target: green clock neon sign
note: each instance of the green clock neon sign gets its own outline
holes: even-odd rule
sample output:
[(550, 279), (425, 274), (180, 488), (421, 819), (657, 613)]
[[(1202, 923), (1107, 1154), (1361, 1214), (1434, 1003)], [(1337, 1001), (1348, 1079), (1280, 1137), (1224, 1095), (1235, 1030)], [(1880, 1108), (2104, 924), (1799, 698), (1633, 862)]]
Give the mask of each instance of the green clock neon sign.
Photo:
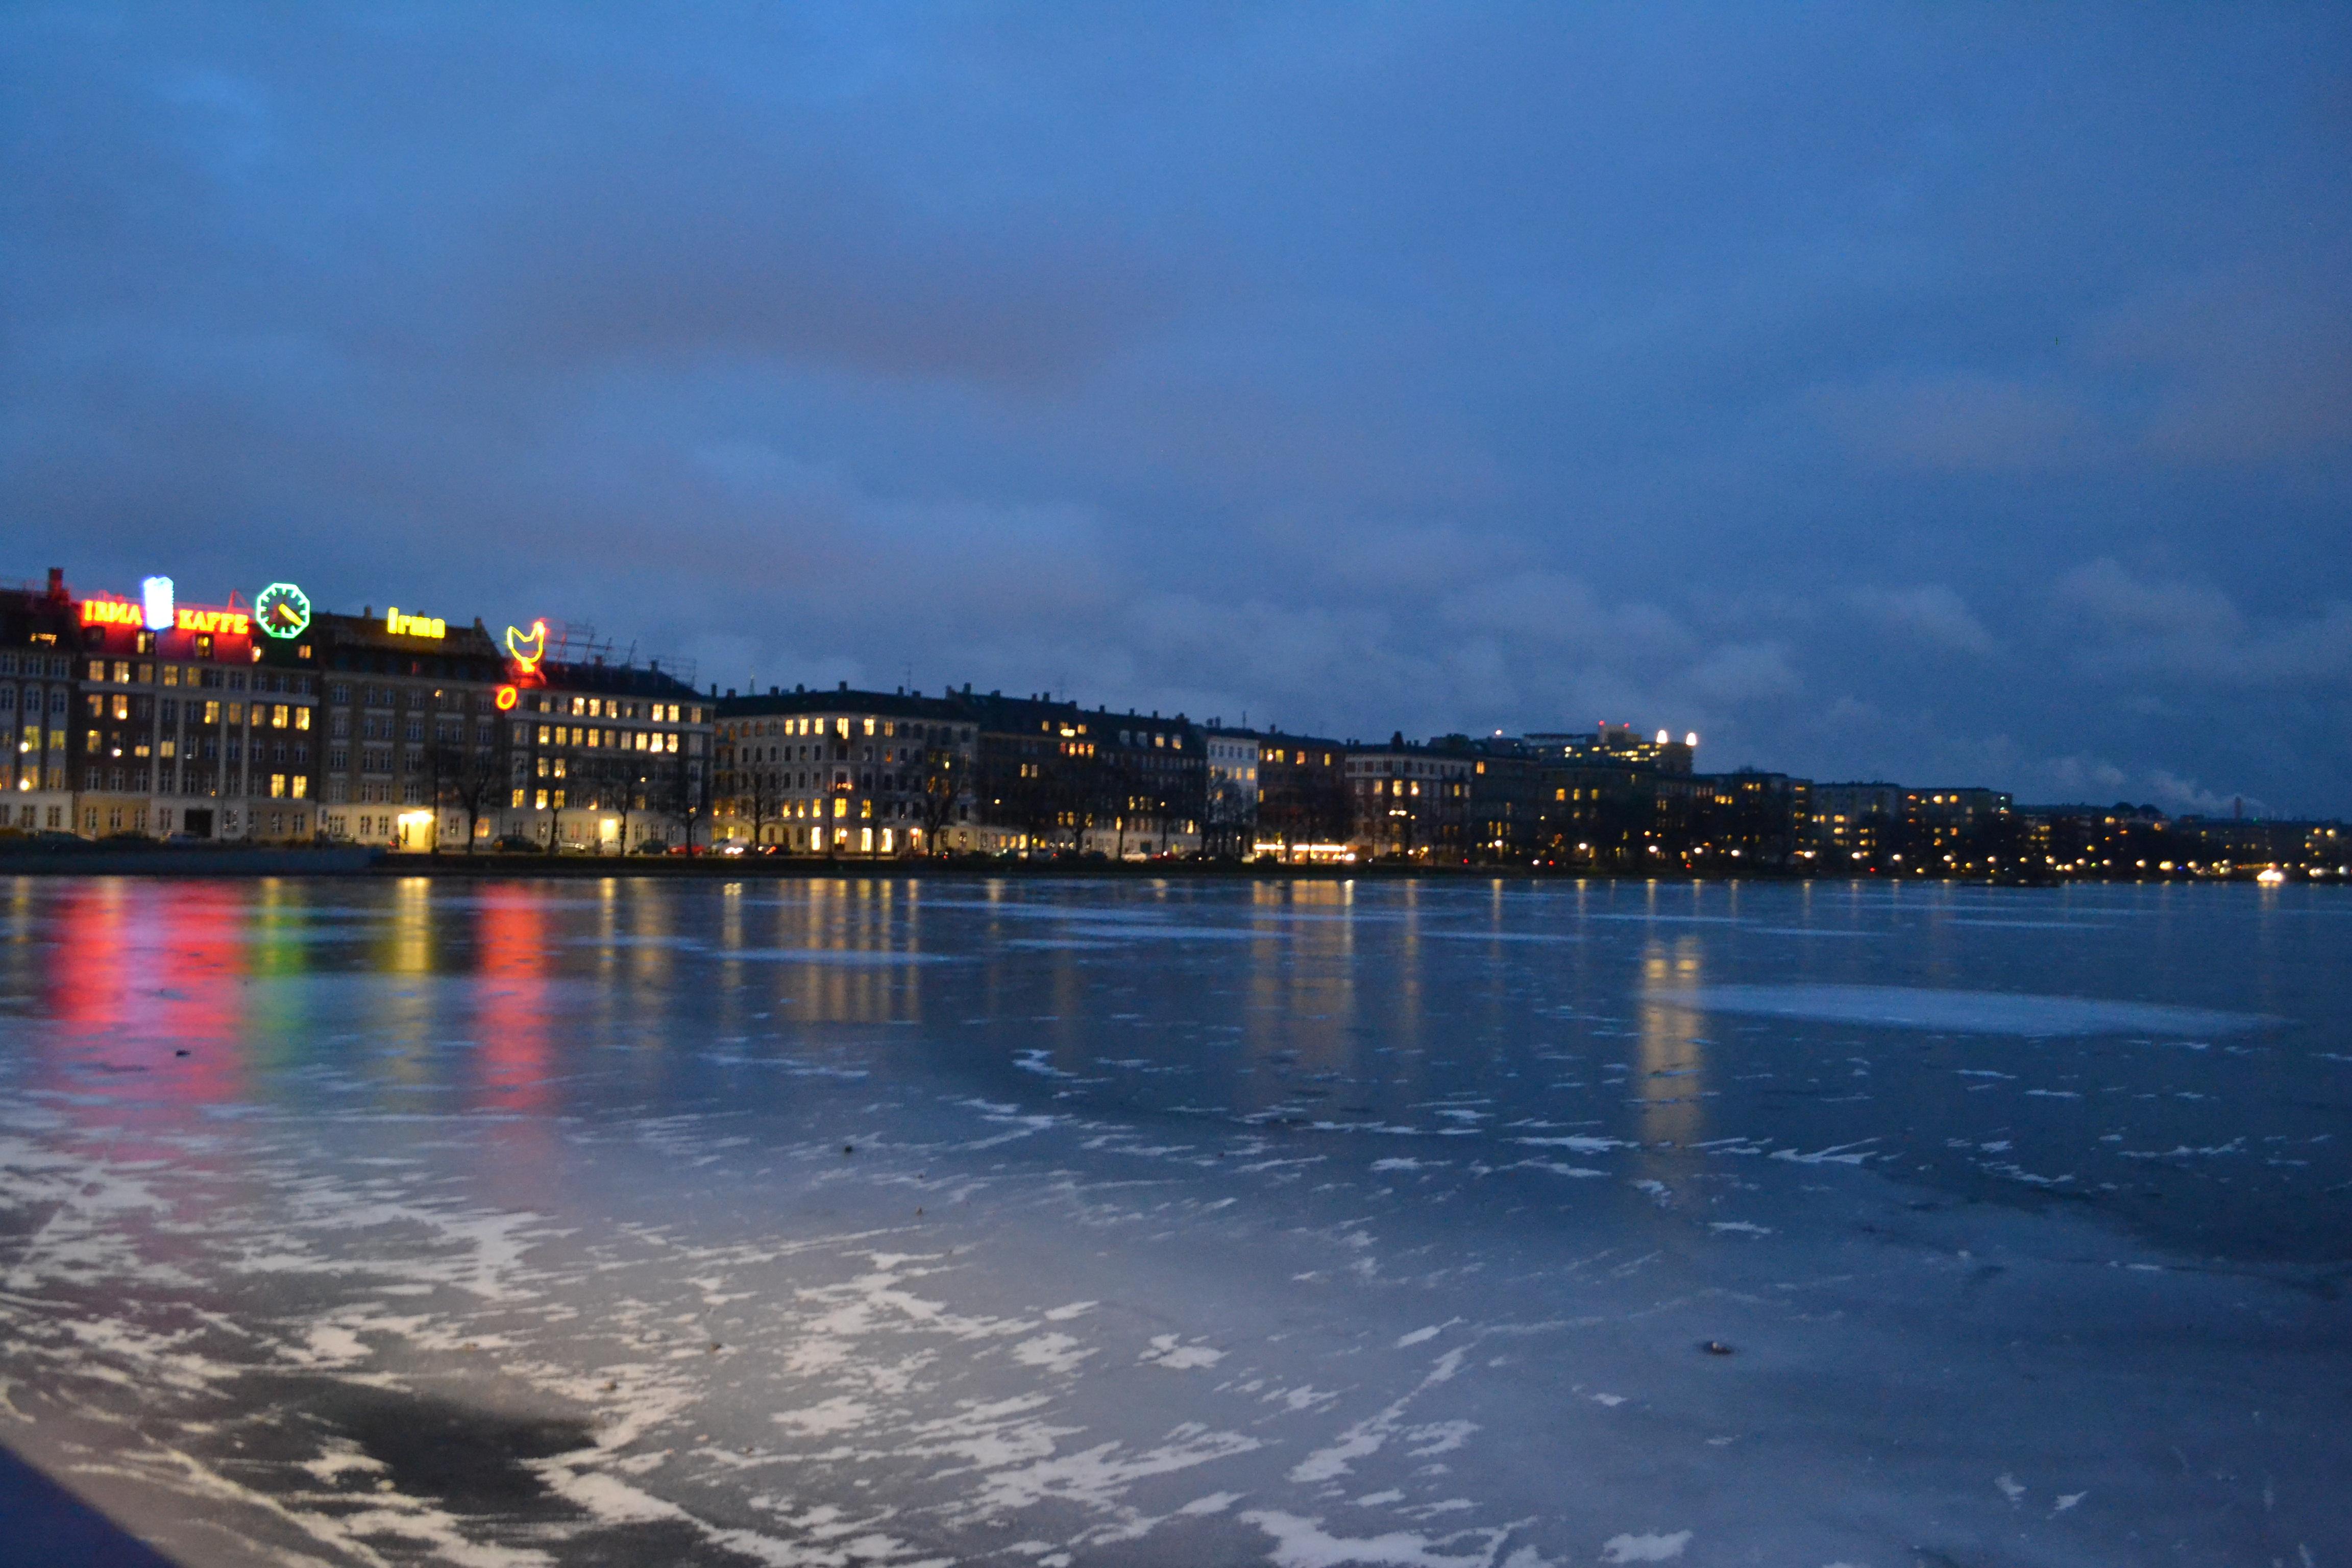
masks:
[(310, 626), (311, 603), (299, 587), (289, 583), (271, 583), (255, 599), (255, 619), (263, 634), (277, 639), (289, 639), (299, 636)]

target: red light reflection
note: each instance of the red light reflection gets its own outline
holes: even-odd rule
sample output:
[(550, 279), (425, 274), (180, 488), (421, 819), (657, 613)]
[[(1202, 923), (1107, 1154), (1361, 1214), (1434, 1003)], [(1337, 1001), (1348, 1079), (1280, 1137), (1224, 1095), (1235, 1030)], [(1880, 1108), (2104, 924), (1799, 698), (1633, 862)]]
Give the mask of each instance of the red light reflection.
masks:
[(482, 893), (478, 930), (478, 1025), (481, 1036), (482, 1084), (478, 1108), (528, 1114), (541, 1112), (550, 1102), (547, 958), (544, 907), (528, 890), (492, 887)]
[(68, 887), (59, 894), (56, 924), (59, 945), (47, 967), (47, 1005), (55, 1027), (47, 1033), (46, 1064), (56, 1079), (70, 1079), (75, 1092), (205, 1105), (234, 1100), (243, 1092), (247, 962), (247, 911), (239, 890), (217, 884), (98, 881)]

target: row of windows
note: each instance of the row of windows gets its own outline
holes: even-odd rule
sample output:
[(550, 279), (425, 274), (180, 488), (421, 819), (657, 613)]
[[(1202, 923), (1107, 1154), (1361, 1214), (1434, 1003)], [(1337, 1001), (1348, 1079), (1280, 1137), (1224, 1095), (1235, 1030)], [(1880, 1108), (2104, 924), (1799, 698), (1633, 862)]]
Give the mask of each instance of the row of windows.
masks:
[[(366, 713), (362, 717), (359, 738), (367, 741), (388, 741), (402, 739), (419, 743), (425, 739), (424, 719), (414, 715), (402, 721), (388, 714)], [(444, 743), (459, 743), (465, 740), (464, 721), (446, 719), (436, 721), (434, 739)], [(336, 739), (352, 739), (352, 714), (346, 710), (330, 710), (330, 734)], [(475, 744), (481, 746), (493, 745), (496, 734), (492, 721), (478, 720), (475, 726)], [(520, 744), (527, 738), (521, 726), (517, 727), (515, 738)]]
[[(567, 699), (560, 694), (540, 693), (536, 700), (535, 711), (550, 714), (567, 713), (572, 716), (597, 717), (675, 723), (682, 721), (680, 703), (654, 703), (649, 706), (611, 699), (573, 695)], [(692, 710), (692, 722), (701, 721), (701, 709), (698, 706)]]
[[(252, 703), (203, 700), (188, 700), (185, 715), (190, 723), (220, 724), (225, 714), (228, 725), (304, 731), (310, 729), (311, 709), (302, 705)], [(133, 717), (133, 698), (128, 693), (88, 693), (85, 700), (89, 719), (125, 721)], [(181, 717), (179, 700), (166, 698), (161, 700), (160, 720), (165, 725), (177, 725)]]
[[(828, 760), (826, 744), (735, 747), (732, 760), (739, 759), (745, 763), (838, 760), (850, 761), (850, 747), (835, 744), (832, 749), (834, 756)], [(882, 747), (877, 759), (876, 747), (868, 746), (863, 749), (862, 761), (903, 764), (919, 760), (917, 749), (908, 746)]]
[[(89, 768), (82, 771), (83, 790), (96, 793), (146, 793), (152, 788), (161, 793), (211, 794), (214, 781), (210, 773), (191, 770), (184, 777), (185, 790), (175, 792), (173, 775), (166, 769), (160, 778), (152, 778), (146, 767)], [(251, 776), (252, 793), (276, 798), (308, 799), (310, 782), (306, 774), (279, 772)]]
[[(666, 702), (640, 703), (608, 698), (540, 692), (531, 698), (529, 710), (541, 713), (657, 722), (701, 722), (702, 708)], [(361, 706), (387, 709), (404, 706), (415, 710), (432, 706), (446, 710), (464, 710), (469, 694), (457, 689), (393, 687), (337, 681), (329, 686), (329, 701), (338, 705), (351, 705), (356, 693)], [(496, 695), (488, 689), (471, 693), (474, 709), (485, 713), (496, 709)]]
[(845, 739), (856, 734), (885, 738), (904, 737), (940, 744), (970, 743), (974, 736), (971, 727), (898, 721), (869, 717), (855, 718), (844, 716), (803, 717), (721, 722), (718, 732), (723, 740), (793, 736), (831, 735)]
[[(849, 770), (833, 770), (830, 787), (842, 788), (856, 787), (870, 791), (877, 789), (886, 793), (922, 791), (923, 782), (917, 774), (865, 772), (853, 775)], [(745, 769), (750, 777), (735, 773), (725, 774), (726, 787), (748, 786), (762, 778), (771, 789), (825, 790), (828, 786), (827, 769), (808, 772), (776, 773)]]
[[(466, 705), (467, 692), (439, 688), (428, 691), (423, 688), (363, 685), (355, 688), (348, 682), (338, 681), (330, 683), (327, 700), (335, 705), (351, 705), (355, 689), (362, 706), (387, 708), (404, 705), (415, 710), (430, 706), (447, 710), (462, 710)], [(484, 712), (492, 710), (494, 704), (491, 692), (475, 692), (475, 706)]]
[(537, 742), (540, 746), (562, 745), (588, 749), (615, 749), (639, 752), (676, 753), (679, 749), (679, 734), (676, 731), (617, 731), (593, 727), (586, 728), (541, 725), (537, 727)]
[(1359, 762), (1350, 761), (1347, 771), (1353, 775), (1366, 775), (1441, 777), (1459, 773), (1461, 764), (1445, 764), (1409, 760), (1400, 763), (1393, 759), (1366, 760)]
[[(46, 700), (48, 712), (62, 715), (68, 710), (69, 696), (68, 689), (60, 687), (49, 689)], [(24, 689), (23, 708), (29, 722), (32, 716), (41, 712), (44, 703), (42, 688), (29, 687)], [(18, 690), (14, 685), (0, 686), (0, 713), (16, 710)]]
[(0, 676), (15, 676), (18, 674), (37, 678), (68, 679), (71, 673), (69, 657), (0, 651)]
[[(356, 799), (362, 803), (390, 804), (394, 786), (387, 781), (362, 781), (354, 787), (350, 781), (339, 777), (327, 779), (325, 786), (328, 800), (331, 803), (344, 803), (352, 798), (352, 790), (356, 787)], [(399, 785), (402, 803), (410, 805), (424, 805), (425, 784), (420, 781), (413, 780)]]
[[(844, 818), (873, 819), (877, 815), (876, 802), (870, 798), (856, 799), (854, 811), (851, 796), (838, 795), (828, 797), (831, 803), (828, 809), (827, 798), (778, 803), (772, 820), (804, 820), (829, 816)], [(880, 815), (903, 818), (912, 814), (908, 802), (883, 802)]]
[[(256, 735), (250, 752), (257, 762), (267, 756), (279, 762), (308, 763), (308, 744), (299, 741), (289, 745), (281, 738), (273, 746)], [(155, 754), (168, 759), (178, 755), (215, 757), (220, 754), (220, 743), (213, 739), (191, 739), (184, 754), (176, 739), (167, 738), (157, 742)], [(93, 729), (85, 732), (85, 755), (123, 755), (127, 746), (121, 731), (108, 733)], [(143, 759), (150, 754), (150, 744), (134, 737), (127, 745), (131, 754)], [(240, 761), (246, 752), (237, 738), (226, 741), (226, 754), (230, 761)], [(56, 746), (62, 734), (53, 731), (51, 744)], [(19, 748), (24, 751), (33, 750), (29, 738)]]
[[(224, 669), (216, 667), (166, 664), (161, 667), (161, 684), (165, 687), (201, 687), (244, 690), (250, 685), (252, 689), (269, 693), (308, 694), (312, 689), (308, 676), (268, 670)], [(92, 683), (123, 685), (157, 683), (157, 667), (152, 663), (93, 658), (87, 662), (86, 679)]]

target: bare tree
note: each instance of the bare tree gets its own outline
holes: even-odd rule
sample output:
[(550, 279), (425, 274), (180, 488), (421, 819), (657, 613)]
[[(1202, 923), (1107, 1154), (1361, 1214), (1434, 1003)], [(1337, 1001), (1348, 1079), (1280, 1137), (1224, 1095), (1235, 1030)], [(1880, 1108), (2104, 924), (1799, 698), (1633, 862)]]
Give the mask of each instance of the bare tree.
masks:
[(697, 826), (709, 804), (709, 791), (698, 787), (686, 753), (663, 753), (666, 763), (657, 761), (652, 784), (652, 807), (680, 822), (688, 853), (693, 853)]
[(462, 722), (453, 739), (437, 739), (432, 752), (432, 768), (436, 807), (454, 807), (465, 811), (467, 853), (473, 853), (477, 824), (507, 784), (507, 773), (493, 750), (486, 746), (468, 746), (464, 741)]
[(756, 847), (761, 842), (761, 831), (766, 823), (780, 818), (782, 803), (779, 774), (762, 760), (742, 767), (739, 755), (739, 766), (735, 774), (735, 803), (739, 815), (748, 809), (751, 825), (752, 844)]
[[(949, 744), (935, 740), (927, 745), (921, 759), (920, 795), (915, 804), (919, 820), (925, 834), (927, 852), (935, 855), (946, 853), (945, 831), (955, 822), (959, 805), (968, 791), (971, 775), (970, 764)], [(952, 731), (942, 727), (941, 733), (952, 734)]]
[(1221, 768), (1215, 776), (1207, 780), (1202, 805), (1202, 847), (1204, 857), (1217, 858), (1239, 858), (1245, 850), (1245, 831), (1249, 824), (1251, 802), (1246, 781)]

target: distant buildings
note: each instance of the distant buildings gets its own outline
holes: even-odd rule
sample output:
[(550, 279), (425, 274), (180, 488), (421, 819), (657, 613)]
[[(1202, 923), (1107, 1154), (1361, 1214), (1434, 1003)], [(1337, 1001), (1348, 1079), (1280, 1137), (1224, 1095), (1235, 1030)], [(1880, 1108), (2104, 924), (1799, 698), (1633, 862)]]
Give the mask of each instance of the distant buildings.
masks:
[(1817, 784), (1811, 785), (1809, 839), (1814, 853), (1832, 859), (1870, 860), (1895, 848), (1895, 838), (1903, 823), (1906, 791), (1900, 785), (1881, 781)]
[(490, 846), (621, 850), (684, 843), (706, 812), (710, 702), (660, 669), (617, 664), (583, 641), (573, 660), (510, 629), (506, 639), (411, 609), (349, 616), (317, 613), (297, 585), (279, 582), (222, 606), (178, 603), (167, 579), (149, 578), (140, 595), (72, 593), (55, 571), (45, 587), (0, 591), (0, 724), (11, 741), (0, 786), (0, 828), (36, 833), (248, 843), (348, 842), (413, 850)]
[(1039, 697), (855, 691), (845, 684), (834, 689), (719, 698), (716, 843), (827, 856), (898, 856), (939, 850), (989, 854), (1071, 853), (1120, 858), (1199, 853), (1209, 802), (1209, 756), (1204, 731), (1181, 716), (1124, 714)]
[(683, 848), (879, 861), (930, 854), (1544, 868), (1603, 874), (2070, 878), (2352, 874), (2352, 835), (2340, 824), (2168, 817), (2149, 805), (2016, 807), (2008, 795), (1983, 787), (1812, 781), (1754, 770), (1697, 773), (1698, 736), (1604, 722), (1589, 731), (1362, 742), (1097, 708), (1045, 695), (824, 689), (697, 691), (691, 672), (616, 657), (586, 628), (458, 622), (410, 606), (352, 616), (316, 611), (298, 585), (279, 581), (219, 605), (178, 603), (168, 579), (148, 578), (137, 593), (74, 593), (53, 570), (46, 583), (0, 590), (0, 834), (259, 843), (344, 842), (393, 849), (621, 854)]
[(850, 691), (845, 685), (834, 691), (773, 690), (767, 696), (726, 697), (716, 704), (717, 790), (713, 824), (714, 841), (809, 854), (889, 856), (934, 848), (980, 849), (982, 837), (973, 816), (979, 752), (975, 719), (942, 699)]
[(1260, 803), (1263, 738), (1252, 731), (1220, 727), (1213, 721), (1201, 732), (1207, 776), (1202, 830), (1202, 853), (1220, 858), (1239, 858), (1252, 852), (1255, 843)]
[(1387, 746), (1361, 746), (1351, 749), (1343, 765), (1353, 806), (1349, 845), (1356, 858), (1368, 859), (1456, 860), (1465, 858), (1471, 760), (1454, 752), (1408, 743), (1399, 732)]
[(1259, 735), (1259, 784), (1253, 848), (1255, 854), (1290, 863), (1318, 863), (1345, 860), (1354, 854), (1358, 796), (1349, 775), (1349, 750), (1345, 742), (1332, 739), (1270, 731)]
[(153, 578), (143, 595), (73, 596), (54, 570), (46, 586), (0, 593), (0, 690), (14, 735), (13, 825), (18, 832), (69, 832), (80, 837), (309, 839), (316, 834), (316, 679), (309, 651), (257, 631), (249, 608), (178, 605), (167, 582)]

